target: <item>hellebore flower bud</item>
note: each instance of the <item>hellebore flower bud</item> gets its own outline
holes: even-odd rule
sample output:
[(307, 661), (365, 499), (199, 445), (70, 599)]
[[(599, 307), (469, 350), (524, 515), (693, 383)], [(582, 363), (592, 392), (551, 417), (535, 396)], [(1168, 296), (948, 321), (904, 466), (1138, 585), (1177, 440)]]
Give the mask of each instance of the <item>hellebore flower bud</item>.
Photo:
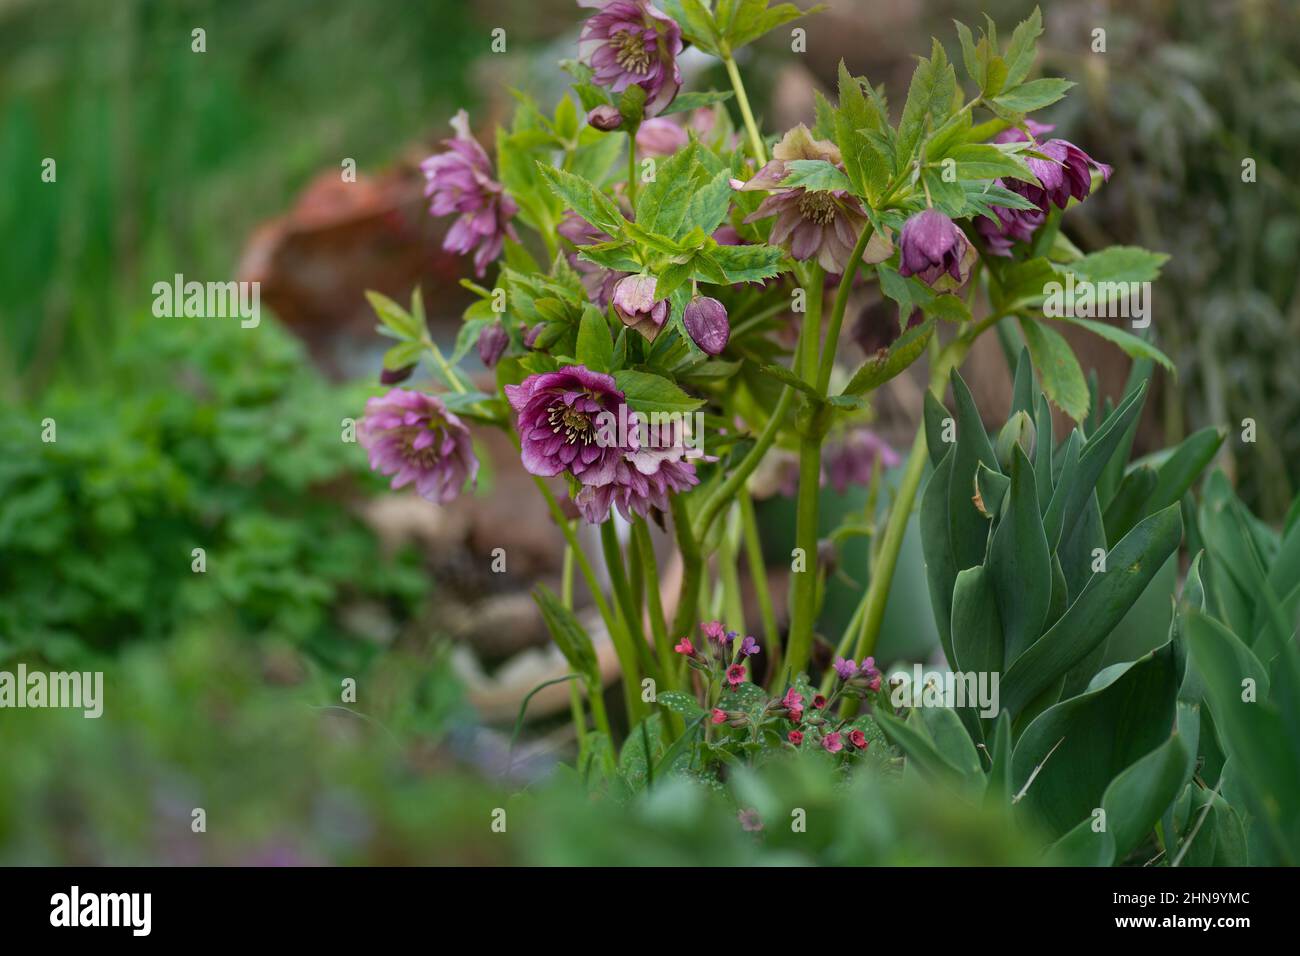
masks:
[(655, 300), (656, 279), (652, 276), (640, 274), (628, 276), (620, 280), (615, 287), (613, 297), (614, 310), (624, 324), (643, 335), (649, 341), (653, 341), (662, 329), (669, 315), (669, 303), (667, 299)]
[(587, 114), (587, 121), (589, 125), (599, 130), (607, 132), (619, 129), (623, 122), (623, 118), (619, 110), (611, 105), (602, 105), (594, 108)]
[(950, 218), (936, 209), (926, 209), (910, 217), (902, 227), (900, 239), (901, 250), (899, 274), (905, 277), (916, 275), (923, 281), (932, 286), (946, 273), (959, 282), (963, 281), (963, 261), (969, 246), (966, 236)]
[(494, 368), (509, 343), (509, 336), (501, 322), (497, 321), (486, 327), (481, 333), (477, 342), (477, 347), (480, 358), (487, 368)]
[(995, 455), (1004, 473), (1009, 472), (1014, 446), (1018, 444), (1027, 457), (1032, 460), (1036, 445), (1036, 425), (1026, 412), (1020, 411), (1005, 424), (998, 435), (995, 446)]
[(691, 300), (684, 309), (683, 320), (686, 329), (691, 338), (703, 351), (712, 356), (719, 355), (726, 347), (730, 332), (728, 314), (721, 301), (708, 297), (698, 297)]
[(545, 327), (544, 323), (539, 323), (528, 328), (525, 332), (523, 339), (523, 343), (525, 347), (531, 350), (535, 348), (537, 341), (540, 337)]
[(412, 375), (416, 367), (414, 363), (392, 370), (385, 368), (381, 370), (380, 381), (382, 385), (390, 386), (398, 384), (407, 379)]

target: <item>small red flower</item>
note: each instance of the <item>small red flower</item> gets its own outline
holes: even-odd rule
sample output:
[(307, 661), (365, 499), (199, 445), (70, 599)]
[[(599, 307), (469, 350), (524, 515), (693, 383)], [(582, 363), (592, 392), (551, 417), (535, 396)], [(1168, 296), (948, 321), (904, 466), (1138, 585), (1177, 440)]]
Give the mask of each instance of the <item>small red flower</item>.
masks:
[(715, 707), (712, 711), (712, 722), (715, 724), (721, 724), (725, 722), (727, 718), (727, 713), (723, 710)]
[(687, 655), (692, 655), (696, 652), (692, 643), (688, 637), (683, 637), (680, 641), (674, 648), (677, 653)]
[(841, 739), (841, 735), (837, 732), (832, 732), (823, 737), (821, 741), (823, 748), (830, 753), (838, 753), (844, 748)]
[(854, 729), (849, 735), (849, 740), (854, 747), (860, 750), (865, 750), (868, 745), (867, 740), (863, 731), (859, 729)]
[(789, 731), (788, 738), (789, 742), (796, 746), (801, 746), (803, 739), (803, 732), (796, 730)]
[(812, 706), (816, 709), (823, 709), (826, 705), (826, 699), (822, 694), (817, 694), (812, 701)]
[(789, 719), (794, 723), (798, 723), (801, 721), (803, 712), (802, 708), (795, 708), (790, 711), (788, 715)]
[(733, 687), (745, 682), (746, 678), (746, 670), (743, 664), (736, 663), (727, 668), (727, 682)]

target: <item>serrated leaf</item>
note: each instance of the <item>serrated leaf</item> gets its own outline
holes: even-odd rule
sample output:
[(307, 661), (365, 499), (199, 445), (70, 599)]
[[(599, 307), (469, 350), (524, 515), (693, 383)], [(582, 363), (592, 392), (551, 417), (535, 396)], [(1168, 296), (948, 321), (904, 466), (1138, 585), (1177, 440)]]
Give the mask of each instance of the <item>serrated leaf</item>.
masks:
[(1044, 391), (1053, 402), (1075, 421), (1082, 421), (1088, 412), (1090, 398), (1086, 380), (1072, 349), (1060, 334), (1043, 323), (1029, 319), (1021, 319), (1020, 325), (1035, 366), (1038, 370)]

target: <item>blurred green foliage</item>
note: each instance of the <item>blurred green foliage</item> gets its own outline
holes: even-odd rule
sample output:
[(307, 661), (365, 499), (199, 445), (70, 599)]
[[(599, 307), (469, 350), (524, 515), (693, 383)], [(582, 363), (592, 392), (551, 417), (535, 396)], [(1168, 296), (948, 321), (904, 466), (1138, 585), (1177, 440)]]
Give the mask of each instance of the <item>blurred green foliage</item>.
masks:
[[(70, 660), (81, 646), (105, 650), (133, 640), (162, 638), (191, 621), (220, 613), (242, 632), (308, 645), (320, 658), (353, 667), (378, 647), (339, 618), (340, 606), (357, 601), (379, 602), (398, 625), (413, 618), (429, 587), (419, 556), (408, 551), (386, 561), (373, 534), (349, 508), (361, 492), (379, 489), (360, 446), (344, 441), (344, 419), (359, 414), (366, 389), (331, 387), (311, 368), (298, 341), (267, 322), (253, 332), (227, 320), (158, 320), (147, 316), (107, 354), (108, 372), (97, 384), (55, 384), (40, 401), (8, 408), (0, 417), (0, 657), (36, 653), (52, 661)], [(206, 573), (192, 571), (194, 548), (205, 550)], [(53, 420), (55, 442), (42, 441), (45, 420)]]
[[(470, 4), (449, 0), (414, 5), (400, 0), (282, 0), (273, 4), (254, 0), (57, 0), (20, 0), (0, 5), (0, 181), (0, 221), (13, 239), (0, 265), (0, 398), (35, 393), (59, 373), (85, 374), (100, 367), (119, 321), (147, 303), (152, 281), (177, 272), (229, 276), (244, 239), (256, 224), (277, 213), (314, 174), (351, 156), (362, 170), (390, 161), (408, 143), (441, 127), (456, 106), (475, 102), (467, 65), (486, 45)], [(192, 52), (191, 30), (205, 29), (206, 53)], [(42, 182), (42, 162), (55, 159), (57, 180)]]

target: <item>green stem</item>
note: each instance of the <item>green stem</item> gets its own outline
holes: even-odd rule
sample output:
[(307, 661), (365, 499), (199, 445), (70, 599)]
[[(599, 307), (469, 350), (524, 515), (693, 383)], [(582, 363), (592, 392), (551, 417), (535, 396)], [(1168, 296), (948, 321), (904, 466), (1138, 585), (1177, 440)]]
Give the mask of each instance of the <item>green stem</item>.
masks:
[(724, 506), (735, 497), (776, 439), (791, 404), (795, 396), (795, 390), (787, 386), (782, 390), (772, 414), (753, 446), (740, 463), (704, 504), (697, 522), (696, 538), (701, 541), (707, 536), (713, 522)]
[(629, 202), (635, 207), (637, 192), (636, 145), (635, 132), (628, 132), (628, 165), (627, 169), (628, 179), (627, 185)]
[[(534, 476), (534, 481), (547, 503), (550, 513), (563, 532), (608, 632), (621, 665), (624, 696), (629, 718), (633, 723), (642, 716), (644, 709), (637, 684), (636, 650), (618, 617), (614, 614), (604, 596), (602, 589), (569, 521), (564, 514), (553, 494), (543, 479)], [(592, 687), (589, 692), (593, 702), (593, 720), (597, 719), (595, 701), (600, 695), (600, 687)]]
[(767, 585), (766, 570), (762, 552), (762, 546), (753, 502), (748, 490), (742, 487), (737, 496), (747, 561), (751, 581), (758, 602), (768, 660), (767, 674), (776, 675), (780, 669), (780, 646), (774, 607)]
[[(587, 734), (587, 727), (581, 692), (577, 681), (569, 684), (571, 712), (580, 752), (585, 745)], [(561, 600), (565, 608), (573, 610), (574, 548), (566, 541), (562, 563), (561, 592)]]
[(702, 574), (702, 559), (698, 538), (692, 533), (689, 515), (682, 495), (672, 495), (670, 501), (676, 540), (683, 564), (683, 576), (672, 626), (671, 636), (690, 636), (697, 612)]
[(627, 633), (631, 639), (636, 658), (640, 662), (634, 675), (639, 683), (642, 670), (657, 679), (656, 669), (646, 642), (641, 618), (637, 613), (632, 591), (624, 567), (624, 560), (613, 521), (609, 520), (601, 523), (600, 532), (603, 553), (615, 601), (622, 614)]
[(738, 564), (738, 551), (740, 531), (738, 515), (734, 521), (729, 517), (727, 526), (724, 531), (719, 551), (719, 572), (722, 594), (720, 619), (724, 620), (730, 628), (738, 630), (743, 634), (746, 630), (744, 616)]
[(670, 684), (670, 689), (676, 689), (678, 682), (676, 678), (677, 664), (672, 642), (669, 638), (661, 600), (660, 584), (652, 539), (644, 519), (637, 517), (632, 524), (633, 543), (640, 557), (652, 634), (664, 680)]
[(760, 167), (768, 162), (762, 138), (758, 130), (738, 67), (733, 57), (729, 53), (723, 56), (723, 61), (733, 88), (748, 134), (750, 147)]
[[(817, 423), (809, 422), (800, 438), (798, 492), (796, 506), (796, 547), (803, 556), (803, 570), (795, 573), (791, 606), (791, 626), (786, 658), (788, 669), (793, 677), (807, 668), (809, 660), (816, 613), (818, 516), (820, 489), (822, 433)], [(824, 274), (819, 265), (812, 269), (807, 311), (801, 335), (799, 354), (804, 381), (815, 386), (819, 372), (818, 347), (820, 341), (824, 280)], [(820, 418), (815, 412), (810, 418)]]
[(816, 386), (819, 394), (826, 395), (834, 364), (834, 360), (843, 320), (852, 286), (873, 231), (869, 221), (864, 226), (852, 253), (848, 267), (842, 277), (836, 294), (829, 326), (826, 333), (825, 344), (817, 374)]

